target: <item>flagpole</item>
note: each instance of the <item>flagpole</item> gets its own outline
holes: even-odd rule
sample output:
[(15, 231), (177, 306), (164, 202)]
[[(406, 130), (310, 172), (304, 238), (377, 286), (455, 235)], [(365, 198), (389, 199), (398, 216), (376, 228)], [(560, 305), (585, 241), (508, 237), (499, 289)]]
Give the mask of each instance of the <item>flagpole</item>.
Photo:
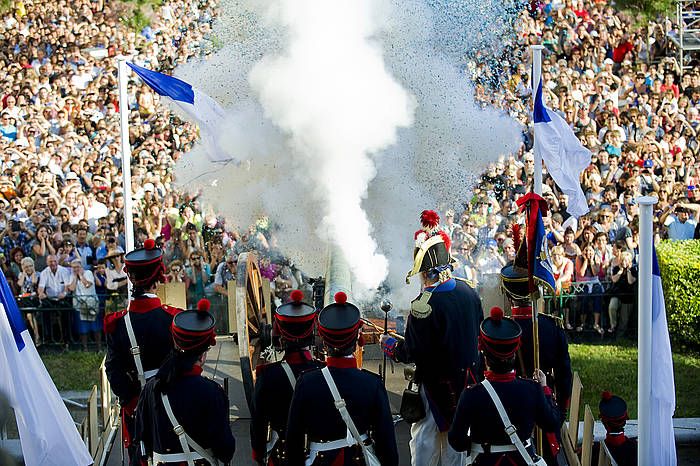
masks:
[(127, 254), (134, 249), (133, 204), (131, 188), (131, 150), (129, 136), (129, 126), (128, 122), (129, 114), (128, 91), (128, 80), (129, 72), (125, 56), (118, 59), (118, 79), (119, 101), (120, 125), (122, 168), (124, 204), (125, 244)]
[[(533, 345), (534, 367), (536, 371), (540, 369), (539, 358), (539, 334), (538, 315), (540, 302), (543, 298), (541, 292), (531, 293), (533, 336)], [(542, 53), (544, 46), (540, 45), (531, 45), (532, 54), (531, 87), (532, 91), (531, 96), (533, 112), (534, 114), (535, 97), (541, 77)], [(534, 144), (534, 117), (533, 120), (533, 151), (534, 157), (533, 190), (538, 196), (542, 196), (542, 156)], [(536, 436), (537, 440), (536, 446), (538, 454), (542, 455), (543, 451), (543, 436), (542, 432), (538, 427)]]
[(638, 466), (651, 466), (651, 422), (659, 422), (651, 419), (652, 323), (652, 284), (653, 242), (653, 207), (658, 201), (656, 197), (645, 196), (637, 198), (637, 202), (640, 208), (639, 261), (638, 312), (639, 312), (638, 329)]
[[(531, 80), (533, 112), (536, 92), (541, 78), (542, 51), (545, 47), (541, 45), (532, 45), (530, 48), (532, 52), (532, 73)], [(542, 195), (542, 156), (533, 144), (534, 162), (534, 173), (533, 186), (535, 194)], [(533, 142), (535, 136), (533, 130)]]

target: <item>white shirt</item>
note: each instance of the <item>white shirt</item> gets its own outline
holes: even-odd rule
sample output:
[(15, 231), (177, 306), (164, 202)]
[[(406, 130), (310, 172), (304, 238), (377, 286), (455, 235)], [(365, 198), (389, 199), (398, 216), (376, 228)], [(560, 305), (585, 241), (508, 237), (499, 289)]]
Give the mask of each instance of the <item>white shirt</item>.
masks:
[(39, 288), (43, 288), (48, 297), (53, 298), (58, 297), (60, 293), (65, 293), (66, 286), (71, 280), (71, 271), (65, 267), (59, 266), (54, 274), (48, 266), (40, 273)]
[(92, 272), (88, 270), (83, 270), (83, 276), (85, 280), (89, 282), (88, 286), (84, 286), (83, 281), (77, 279), (77, 277), (74, 273), (71, 273), (69, 282), (67, 283), (72, 284), (76, 279), (77, 281), (77, 285), (74, 294), (77, 296), (96, 296), (97, 294), (94, 283), (94, 278)]

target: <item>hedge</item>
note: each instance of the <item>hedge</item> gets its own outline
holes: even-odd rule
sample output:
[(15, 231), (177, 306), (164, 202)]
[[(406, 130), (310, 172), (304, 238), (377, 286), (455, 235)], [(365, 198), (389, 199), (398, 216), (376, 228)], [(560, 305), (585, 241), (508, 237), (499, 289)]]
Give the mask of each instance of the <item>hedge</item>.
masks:
[(700, 348), (700, 240), (689, 240), (687, 241), (663, 241), (657, 247), (657, 253), (662, 279), (668, 318), (669, 332), (674, 341), (683, 345), (687, 345), (694, 349)]

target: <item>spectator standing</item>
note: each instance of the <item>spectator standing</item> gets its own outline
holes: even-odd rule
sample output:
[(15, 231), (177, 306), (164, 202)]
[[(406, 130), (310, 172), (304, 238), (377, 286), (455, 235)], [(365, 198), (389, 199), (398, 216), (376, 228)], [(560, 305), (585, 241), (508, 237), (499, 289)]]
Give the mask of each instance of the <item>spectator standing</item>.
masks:
[(69, 313), (72, 303), (67, 298), (68, 291), (66, 287), (71, 278), (69, 270), (59, 265), (56, 255), (49, 255), (47, 258), (47, 266), (40, 274), (38, 290), (38, 296), (41, 302), (41, 307), (45, 309), (42, 314), (42, 323), (45, 330), (52, 329), (52, 320), (57, 320), (58, 326), (64, 340), (64, 344), (68, 342), (63, 332), (70, 330), (70, 322)]
[(35, 265), (39, 270), (44, 270), (47, 265), (47, 258), (50, 254), (55, 256), (56, 252), (51, 242), (49, 228), (47, 225), (40, 225), (37, 230), (35, 239), (32, 243), (31, 252), (32, 258), (34, 259)]
[[(552, 249), (551, 256), (552, 257), (551, 264), (556, 287), (555, 294), (560, 295), (567, 292), (571, 285), (571, 283), (574, 279), (574, 265), (572, 261), (566, 257), (564, 247), (559, 244)], [(573, 327), (570, 322), (569, 307), (568, 299), (566, 302), (562, 302), (562, 306), (564, 310), (564, 320), (566, 329), (570, 331)]]
[[(39, 307), (39, 300), (37, 295), (40, 277), (38, 272), (36, 271), (34, 262), (31, 257), (24, 257), (21, 262), (21, 271), (18, 275), (17, 281), (19, 292), (18, 306), (21, 308), (35, 308)], [(40, 347), (42, 340), (35, 312), (27, 312), (26, 315), (28, 325), (33, 337), (35, 345)]]
[(88, 241), (88, 229), (83, 227), (79, 227), (76, 233), (76, 240), (75, 249), (79, 256), (83, 269), (88, 270), (92, 270), (95, 257), (95, 251)]
[(83, 269), (82, 263), (80, 259), (74, 259), (71, 263), (71, 270), (70, 281), (65, 288), (73, 294), (73, 306), (77, 314), (75, 322), (82, 346), (83, 350), (87, 352), (88, 334), (92, 333), (97, 345), (97, 350), (101, 352), (101, 340), (102, 320), (99, 314), (99, 303), (95, 286), (95, 281), (91, 271)]
[(186, 269), (188, 286), (187, 291), (187, 299), (189, 308), (194, 308), (197, 302), (205, 296), (205, 289), (210, 279), (211, 274), (208, 263), (204, 262), (201, 252), (195, 249), (190, 253), (190, 266)]
[(602, 288), (598, 277), (601, 267), (600, 261), (592, 244), (588, 244), (583, 249), (583, 255), (577, 258), (576, 267), (576, 274), (577, 282), (585, 282), (582, 289), (580, 297), (580, 324), (576, 329), (577, 332), (582, 332), (586, 324), (588, 315), (593, 314), (594, 322), (594, 330), (601, 334), (603, 333), (600, 323), (601, 310), (602, 306)]
[(234, 280), (238, 262), (238, 256), (232, 252), (227, 255), (226, 261), (219, 264), (216, 270), (214, 280), (214, 291), (223, 296), (228, 297), (227, 285), (229, 281)]
[(612, 286), (608, 292), (611, 296), (608, 308), (610, 323), (609, 333), (614, 333), (618, 336), (624, 336), (627, 332), (629, 320), (635, 300), (635, 284), (637, 280), (637, 269), (633, 264), (633, 256), (631, 252), (625, 250), (620, 253), (620, 264), (613, 267), (611, 276)]

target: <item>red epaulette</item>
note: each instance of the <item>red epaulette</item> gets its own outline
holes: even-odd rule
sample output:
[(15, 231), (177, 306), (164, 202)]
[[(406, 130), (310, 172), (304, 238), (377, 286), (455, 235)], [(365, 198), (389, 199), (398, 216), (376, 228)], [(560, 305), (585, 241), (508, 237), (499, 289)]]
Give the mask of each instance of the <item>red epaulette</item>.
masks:
[(259, 377), (261, 374), (263, 372), (268, 368), (274, 364), (275, 363), (265, 363), (263, 364), (259, 364), (255, 369), (256, 373), (256, 377)]
[(118, 320), (125, 316), (127, 312), (126, 308), (123, 310), (119, 311), (105, 315), (104, 320), (104, 333), (108, 334), (112, 333), (116, 328)]
[(183, 311), (184, 310), (173, 306), (163, 305), (162, 304), (162, 308), (165, 312), (174, 317), (177, 314)]

